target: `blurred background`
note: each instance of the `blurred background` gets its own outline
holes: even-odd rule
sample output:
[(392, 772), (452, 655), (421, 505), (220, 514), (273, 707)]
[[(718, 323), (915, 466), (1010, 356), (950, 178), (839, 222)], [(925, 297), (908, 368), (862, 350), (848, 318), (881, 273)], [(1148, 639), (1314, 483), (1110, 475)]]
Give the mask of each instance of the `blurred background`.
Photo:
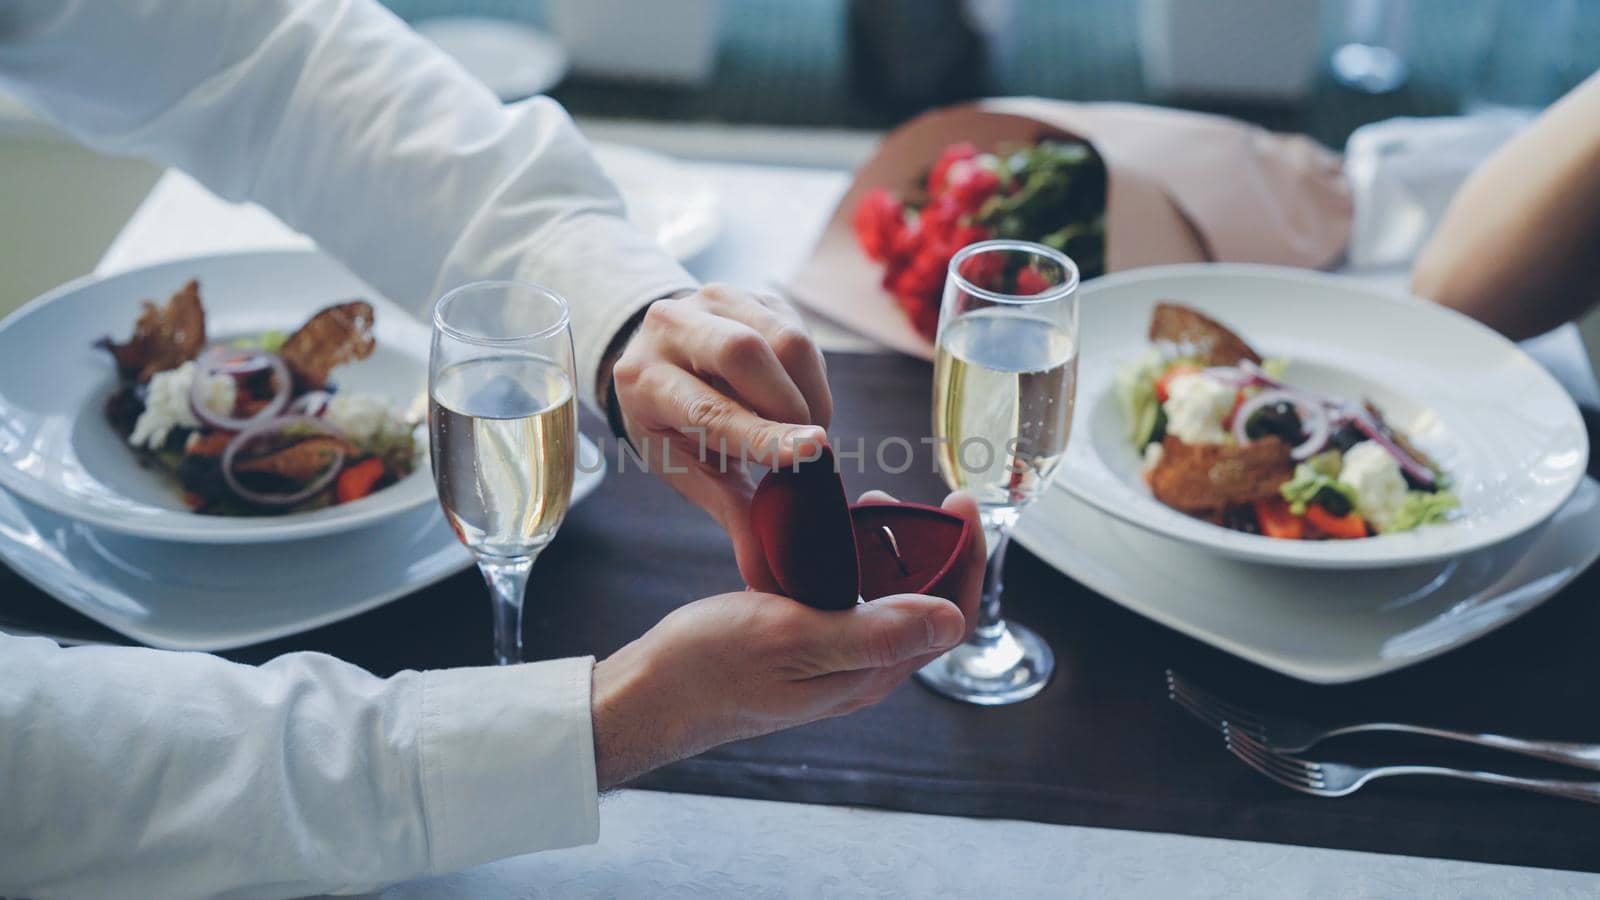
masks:
[[(1279, 130), (1303, 132), (1336, 149), (1362, 124), (1395, 117), (1472, 113), (1526, 115), (1547, 104), (1600, 66), (1600, 0), (387, 0), (391, 9), (453, 52), (507, 100), (546, 91), (566, 105), (592, 136), (690, 157), (847, 167), (864, 159), (881, 131), (929, 107), (985, 95), (1038, 95), (1079, 100), (1155, 103), (1223, 113)], [(77, 146), (16, 104), (0, 97), (0, 207), (28, 226), (8, 228), (0, 247), (0, 311), (90, 269), (159, 174), (145, 163), (101, 157)], [(1600, 347), (1600, 324), (1589, 322), (1590, 347)]]

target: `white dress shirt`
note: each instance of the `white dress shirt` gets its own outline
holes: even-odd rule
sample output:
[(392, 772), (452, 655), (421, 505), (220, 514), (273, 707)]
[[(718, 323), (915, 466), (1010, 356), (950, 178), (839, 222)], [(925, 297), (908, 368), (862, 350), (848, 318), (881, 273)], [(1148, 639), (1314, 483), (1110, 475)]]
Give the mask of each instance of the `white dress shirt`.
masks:
[[(588, 659), (399, 675), (383, 680), (331, 657), (297, 653), (254, 668), (203, 655), (130, 648), (60, 648), (48, 641), (0, 636), (0, 895), (166, 897), (346, 892), (525, 852), (591, 841), (598, 835)], [(91, 146), (182, 167), (222, 197), (259, 202), (332, 253), (387, 296), (423, 316), (445, 287), (480, 278), (516, 278), (548, 285), (570, 300), (581, 396), (592, 403), (601, 358), (617, 330), (650, 300), (695, 285), (687, 272), (621, 218), (621, 202), (563, 109), (544, 97), (506, 106), (372, 0), (250, 0), (246, 3), (173, 0), (10, 0), (0, 7), (0, 85)]]

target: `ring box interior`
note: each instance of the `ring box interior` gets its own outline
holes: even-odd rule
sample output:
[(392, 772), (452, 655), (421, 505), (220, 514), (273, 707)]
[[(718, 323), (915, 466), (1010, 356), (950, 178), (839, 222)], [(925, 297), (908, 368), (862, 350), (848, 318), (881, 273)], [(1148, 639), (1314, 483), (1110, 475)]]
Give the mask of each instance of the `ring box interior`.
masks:
[(763, 479), (752, 498), (752, 522), (772, 574), (786, 595), (819, 609), (839, 610), (895, 593), (921, 593), (956, 600), (963, 576), (962, 553), (968, 539), (968, 524), (963, 518), (939, 508), (913, 503), (850, 503), (832, 450), (824, 445), (817, 459), (771, 470)]

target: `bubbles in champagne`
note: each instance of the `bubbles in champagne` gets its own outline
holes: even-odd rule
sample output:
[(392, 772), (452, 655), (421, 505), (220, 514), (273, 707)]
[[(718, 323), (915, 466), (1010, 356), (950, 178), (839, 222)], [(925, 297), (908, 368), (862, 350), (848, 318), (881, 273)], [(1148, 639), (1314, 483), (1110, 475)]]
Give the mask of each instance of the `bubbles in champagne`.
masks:
[(936, 355), (934, 427), (941, 473), (952, 488), (970, 490), (985, 507), (1015, 507), (1028, 504), (1047, 483), (1065, 450), (1070, 433), (1075, 394), (1077, 356), (1073, 336), (1057, 322), (1018, 309), (996, 307), (969, 313), (944, 325)]
[(569, 505), (574, 477), (577, 434), (575, 401), (571, 383), (562, 367), (546, 359), (525, 354), (472, 359), (442, 369), (436, 374), (430, 397), (430, 422), (434, 476), (443, 508), (462, 542), (479, 554), (510, 557), (529, 555), (553, 538)]

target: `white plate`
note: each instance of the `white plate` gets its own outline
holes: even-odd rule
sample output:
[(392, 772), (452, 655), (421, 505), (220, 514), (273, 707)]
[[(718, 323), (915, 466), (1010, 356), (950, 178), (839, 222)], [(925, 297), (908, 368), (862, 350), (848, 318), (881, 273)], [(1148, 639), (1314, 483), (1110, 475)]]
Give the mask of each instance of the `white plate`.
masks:
[(1536, 607), (1583, 572), (1600, 554), (1600, 484), (1584, 478), (1574, 495), (1547, 523), (1509, 542), (1448, 563), (1342, 573), (1336, 578), (1305, 571), (1220, 558), (1198, 546), (1164, 538), (1114, 519), (1059, 489), (1052, 490), (1022, 516), (1015, 539), (1048, 564), (1122, 606), (1215, 647), (1285, 675), (1316, 683), (1342, 683), (1368, 678), (1411, 665), (1474, 640)]
[(717, 192), (711, 181), (697, 170), (667, 156), (643, 149), (610, 143), (597, 143), (592, 148), (598, 163), (616, 185), (626, 204), (629, 221), (651, 236), (678, 260), (685, 261), (701, 253), (715, 241), (721, 229), (722, 221)]
[(210, 544), (302, 539), (370, 525), (433, 501), (435, 494), (425, 465), (395, 485), (355, 502), (288, 516), (252, 518), (196, 515), (185, 508), (172, 480), (142, 466), (102, 414), (104, 400), (116, 387), (116, 374), (109, 355), (92, 344), (108, 334), (121, 341), (131, 332), (144, 298), (162, 303), (191, 278), (199, 278), (209, 337), (213, 340), (275, 329), (291, 331), (327, 304), (359, 297), (373, 303), (377, 348), (370, 358), (337, 369), (333, 378), (341, 388), (390, 396), (401, 407), (425, 393), (430, 329), (320, 253), (300, 250), (248, 252), (178, 260), (99, 279), (81, 279), (45, 294), (0, 322), (0, 486), (46, 509), (108, 529), (151, 538)]
[[(1584, 475), (1589, 451), (1586, 432), (1574, 401), (1553, 377), (1512, 343), (1473, 320), (1430, 303), (1335, 276), (1278, 267), (1216, 264), (1157, 267), (1098, 279), (1083, 288), (1080, 377), (1072, 440), (1056, 482), (1102, 510), (1140, 527), (1228, 556), (1260, 562), (1320, 568), (1390, 567), (1447, 559), (1505, 541), (1544, 521), (1567, 500)], [(1229, 325), (1264, 355), (1290, 359), (1287, 381), (1353, 400), (1369, 398), (1445, 467), (1463, 504), (1458, 519), (1445, 524), (1353, 541), (1282, 541), (1225, 529), (1179, 513), (1155, 500), (1141, 481), (1139, 456), (1126, 438), (1127, 425), (1113, 391), (1117, 368), (1146, 350), (1150, 310), (1162, 299), (1189, 304)]]
[[(23, 577), (64, 604), (122, 634), (149, 645), (170, 649), (215, 651), (253, 644), (308, 630), (355, 615), (421, 589), (471, 565), (471, 557), (452, 532), (436, 504), (414, 509), (388, 521), (332, 538), (247, 545), (199, 545), (151, 540), (105, 530), (60, 516), (0, 492), (0, 559)], [(579, 448), (584, 460), (600, 460), (591, 473), (580, 470), (573, 487), (573, 505), (587, 497), (604, 478), (605, 466), (598, 447), (584, 437)]]

